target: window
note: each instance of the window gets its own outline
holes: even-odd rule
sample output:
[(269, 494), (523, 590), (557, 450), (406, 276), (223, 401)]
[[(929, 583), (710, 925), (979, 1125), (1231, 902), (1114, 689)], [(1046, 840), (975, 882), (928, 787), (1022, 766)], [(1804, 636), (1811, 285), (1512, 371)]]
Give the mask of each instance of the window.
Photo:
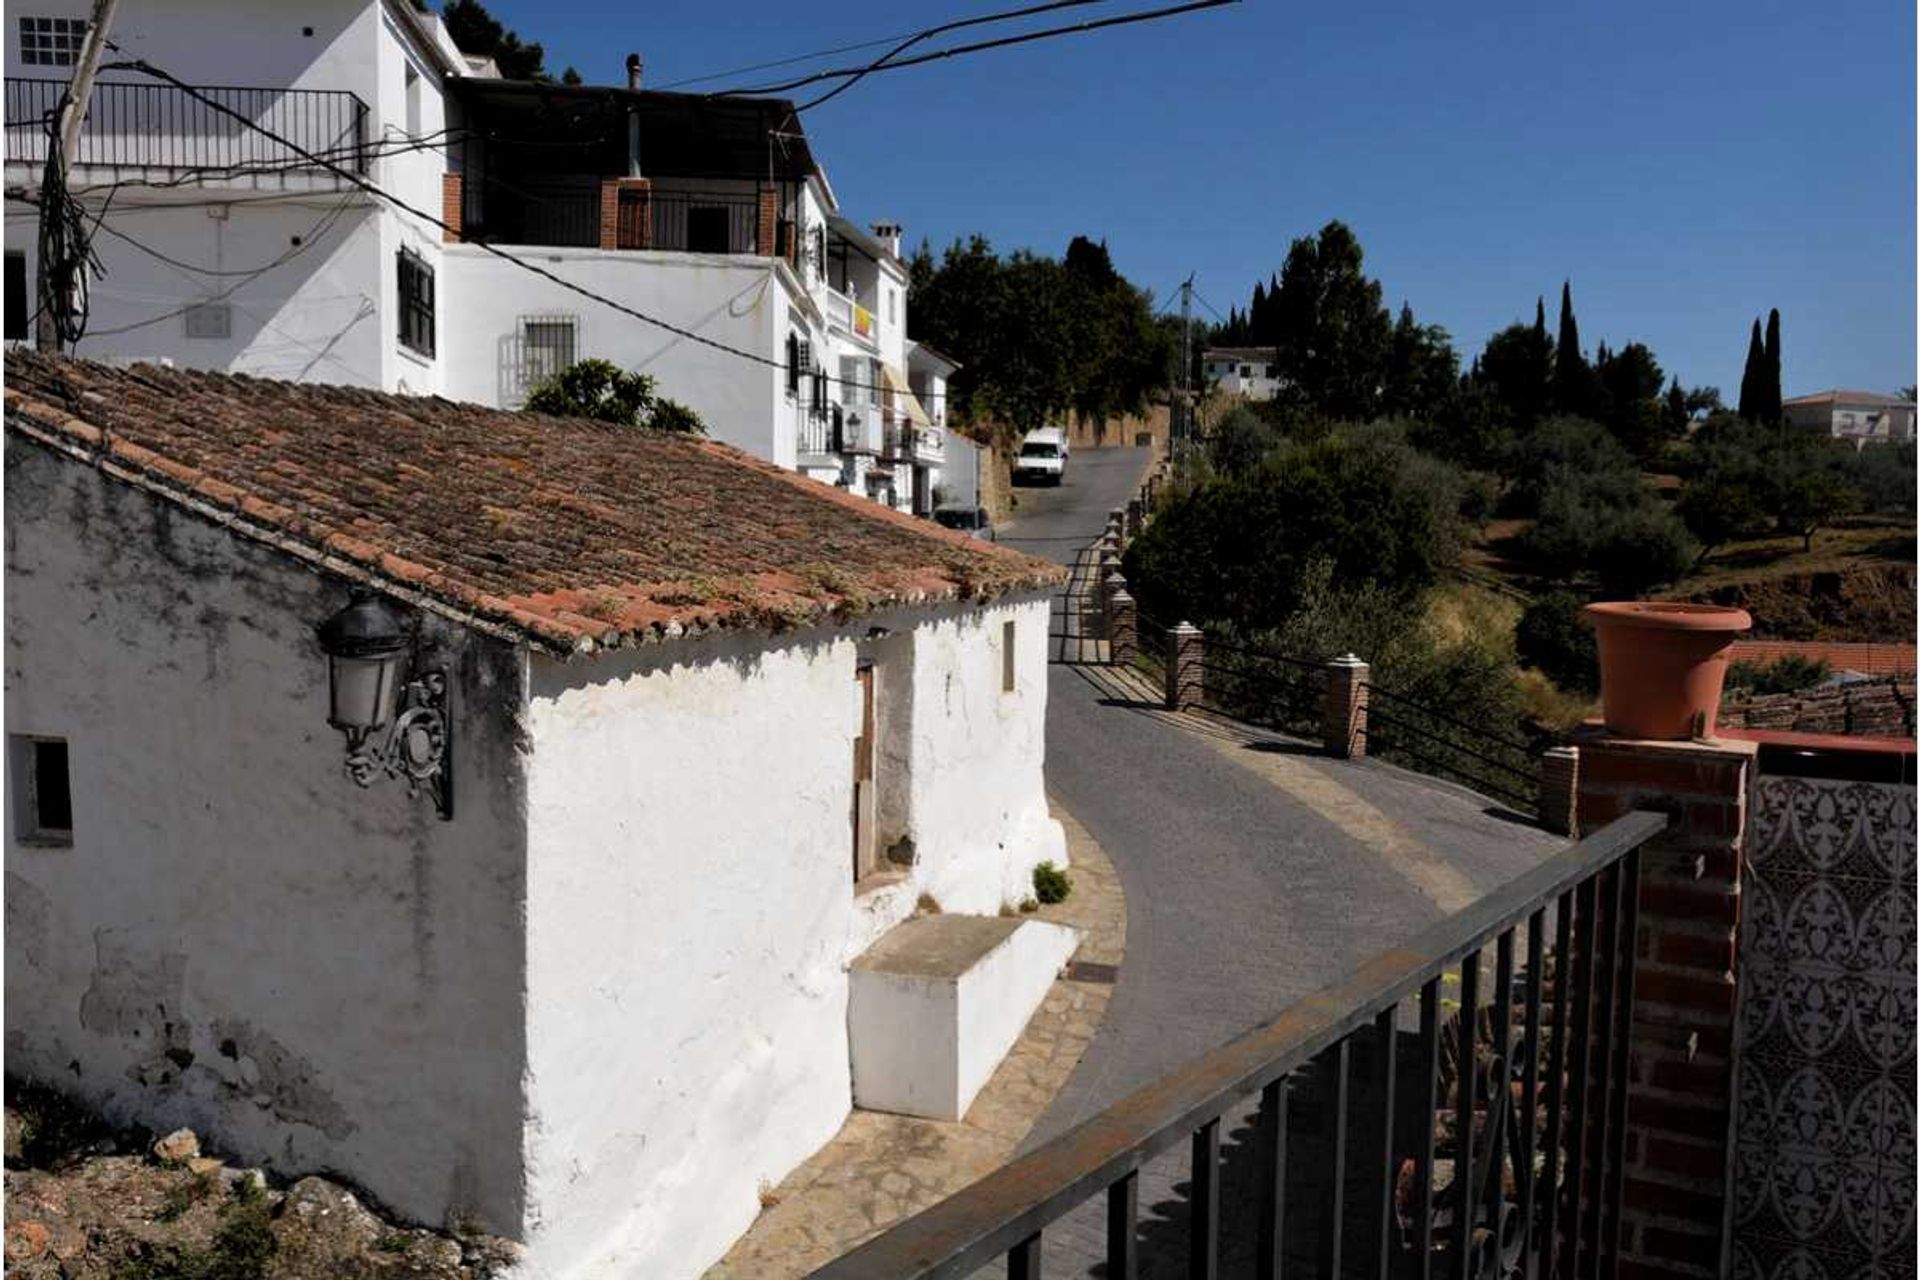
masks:
[(15, 835), (19, 843), (49, 846), (70, 846), (72, 842), (72, 800), (66, 740), (58, 738), (14, 734), (9, 741), (10, 784), (14, 799)]
[(866, 390), (864, 384), (864, 376), (863, 361), (855, 357), (842, 357), (840, 362), (841, 396), (843, 404), (850, 408), (857, 407), (867, 402)]
[(21, 62), (25, 65), (68, 66), (75, 63), (88, 25), (85, 19), (49, 17), (20, 17), (19, 22)]
[(412, 138), (419, 138), (422, 132), (421, 78), (417, 70), (409, 63), (404, 69), (405, 99), (405, 125), (408, 136)]
[(790, 333), (787, 345), (786, 386), (789, 397), (797, 399), (813, 373), (815, 366), (810, 342), (795, 333)]
[(729, 229), (728, 209), (723, 205), (695, 205), (688, 207), (686, 215), (686, 252), (725, 253), (733, 252)]
[(1016, 687), (1016, 623), (1010, 620), (1003, 624), (1002, 649), (1002, 692), (1013, 692)]
[(226, 339), (231, 337), (231, 305), (224, 302), (210, 302), (193, 305), (187, 308), (183, 314), (185, 337), (198, 339)]
[(518, 389), (522, 395), (529, 393), (574, 363), (577, 358), (577, 320), (570, 316), (523, 317), (520, 324), (521, 351)]
[(24, 253), (10, 252), (5, 255), (4, 336), (7, 341), (24, 340), (30, 336), (31, 309), (28, 303), (29, 294)]
[(1252, 376), (1251, 365), (1241, 365), (1239, 376), (1243, 378), (1247, 378)]
[(888, 320), (890, 324), (898, 324), (898, 291), (890, 289), (887, 292)]
[(409, 249), (402, 248), (398, 254), (399, 341), (404, 347), (431, 358), (435, 353), (435, 302), (433, 270), (421, 256)]
[(824, 280), (826, 274), (826, 255), (824, 233), (824, 228), (815, 227), (810, 234), (809, 259), (815, 276)]

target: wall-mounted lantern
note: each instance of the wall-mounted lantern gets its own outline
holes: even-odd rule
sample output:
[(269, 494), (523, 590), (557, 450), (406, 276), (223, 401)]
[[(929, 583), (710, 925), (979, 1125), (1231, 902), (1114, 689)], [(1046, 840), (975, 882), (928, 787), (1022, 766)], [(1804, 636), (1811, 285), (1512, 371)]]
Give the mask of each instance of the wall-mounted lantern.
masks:
[(319, 642), (329, 661), (330, 693), (329, 723), (347, 736), (347, 773), (363, 788), (382, 775), (404, 779), (410, 795), (418, 795), (423, 787), (433, 796), (442, 819), (452, 818), (451, 722), (447, 712), (447, 684), (444, 671), (426, 668), (410, 673), (412, 639), (399, 617), (371, 590), (353, 587), (349, 603), (318, 627)]

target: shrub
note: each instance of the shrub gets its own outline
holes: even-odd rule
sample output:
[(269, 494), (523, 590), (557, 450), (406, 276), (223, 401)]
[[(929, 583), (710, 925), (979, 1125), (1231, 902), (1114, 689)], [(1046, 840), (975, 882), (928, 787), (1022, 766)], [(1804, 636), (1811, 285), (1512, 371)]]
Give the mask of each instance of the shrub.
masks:
[(1797, 655), (1788, 655), (1770, 664), (1741, 661), (1730, 664), (1725, 683), (1727, 691), (1756, 696), (1801, 691), (1824, 683), (1831, 677), (1831, 667), (1823, 660), (1810, 660)]
[(655, 395), (653, 378), (643, 374), (630, 373), (603, 359), (582, 359), (570, 365), (537, 387), (526, 400), (526, 410), (564, 417), (584, 417), (615, 424), (691, 434), (705, 434), (705, 425), (696, 413), (685, 406)]
[(1541, 671), (1561, 689), (1588, 694), (1598, 691), (1598, 666), (1594, 630), (1582, 620), (1582, 600), (1571, 592), (1557, 591), (1540, 596), (1528, 605), (1515, 627), (1515, 650), (1521, 665)]
[(1072, 882), (1069, 874), (1049, 860), (1038, 863), (1033, 872), (1035, 896), (1040, 904), (1050, 905), (1065, 901), (1072, 891)]

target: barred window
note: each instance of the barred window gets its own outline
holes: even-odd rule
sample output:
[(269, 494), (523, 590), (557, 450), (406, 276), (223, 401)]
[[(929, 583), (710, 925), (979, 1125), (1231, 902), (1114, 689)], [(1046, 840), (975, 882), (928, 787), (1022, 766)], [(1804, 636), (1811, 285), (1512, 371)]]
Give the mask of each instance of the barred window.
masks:
[(399, 340), (402, 345), (429, 358), (435, 354), (435, 291), (433, 270), (421, 256), (409, 249), (402, 248), (398, 255)]
[(85, 19), (56, 17), (20, 17), (19, 22), (19, 38), (20, 58), (23, 65), (68, 66), (75, 64), (88, 24)]
[(853, 357), (842, 357), (840, 362), (841, 402), (849, 408), (855, 408), (867, 402), (866, 388), (863, 384), (865, 373), (863, 360)]
[(528, 394), (576, 362), (577, 320), (571, 316), (525, 317), (521, 322), (521, 393)]

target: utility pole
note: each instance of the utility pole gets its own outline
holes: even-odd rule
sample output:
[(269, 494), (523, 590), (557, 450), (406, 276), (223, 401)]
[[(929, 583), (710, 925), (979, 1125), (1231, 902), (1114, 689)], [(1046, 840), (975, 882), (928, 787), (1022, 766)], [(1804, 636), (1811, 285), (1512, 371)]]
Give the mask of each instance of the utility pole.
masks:
[[(64, 189), (71, 166), (71, 159), (85, 121), (92, 87), (106, 48), (108, 32), (119, 0), (94, 0), (91, 19), (81, 45), (71, 81), (60, 105), (56, 131), (59, 148), (57, 168), (60, 186)], [(36, 348), (44, 352), (58, 351), (60, 343), (54, 320), (53, 288), (45, 260), (36, 256), (38, 315), (36, 327)], [(50, 214), (50, 203), (43, 188), (39, 215), (43, 231)]]
[(1179, 412), (1173, 426), (1173, 441), (1176, 464), (1184, 464), (1191, 449), (1192, 423), (1192, 406), (1190, 396), (1191, 346), (1191, 309), (1193, 277), (1191, 273), (1181, 286), (1182, 296), (1181, 307), (1182, 335), (1179, 389)]

